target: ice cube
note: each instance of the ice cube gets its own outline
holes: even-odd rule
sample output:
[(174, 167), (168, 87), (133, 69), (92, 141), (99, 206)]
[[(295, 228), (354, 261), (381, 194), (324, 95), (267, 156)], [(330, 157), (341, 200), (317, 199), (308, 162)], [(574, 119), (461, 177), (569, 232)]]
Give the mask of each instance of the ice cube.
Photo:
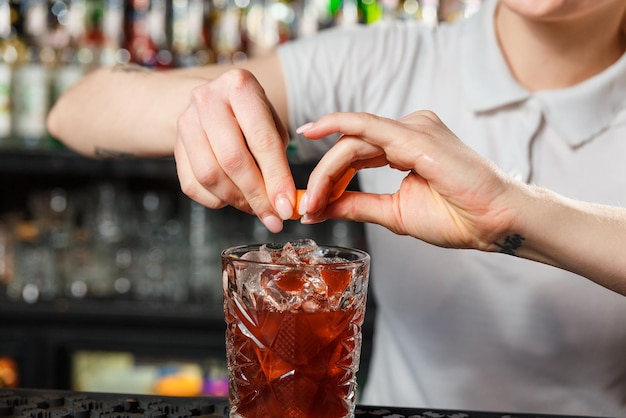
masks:
[(296, 276), (292, 273), (286, 272), (274, 272), (270, 275), (264, 274), (262, 278), (262, 285), (264, 292), (264, 300), (268, 303), (275, 309), (281, 312), (299, 308), (302, 300), (302, 289), (304, 282), (301, 278)]
[(349, 262), (347, 259), (333, 255), (329, 255), (321, 251), (317, 251), (312, 254), (308, 264), (318, 265), (325, 264), (340, 264)]
[(316, 271), (315, 274), (309, 274), (306, 276), (307, 290), (311, 295), (318, 296), (326, 296), (328, 292), (328, 288), (327, 284), (323, 279), (319, 271)]
[(303, 301), (302, 306), (305, 311), (310, 312), (314, 312), (321, 309), (325, 309), (327, 307), (328, 295), (328, 286), (321, 277), (318, 272), (311, 272), (311, 274), (307, 274), (305, 280), (307, 281), (303, 287), (302, 297)]
[(267, 244), (263, 244), (260, 248), (259, 251), (267, 254), (271, 257), (272, 262), (275, 262), (280, 256), (282, 252), (284, 245), (284, 243), (265, 243)]
[(321, 309), (320, 303), (319, 302), (315, 300), (309, 299), (310, 300), (305, 300), (301, 305), (303, 310), (308, 313), (314, 313)]
[(292, 244), (288, 242), (284, 246), (280, 256), (276, 261), (277, 264), (289, 265), (298, 264), (303, 264), (298, 254)]
[(266, 253), (270, 255), (274, 263), (281, 264), (295, 264), (308, 263), (311, 257), (318, 249), (317, 243), (311, 239), (300, 239), (284, 243), (269, 243), (263, 244), (260, 248), (260, 252)]
[[(240, 258), (260, 263), (248, 266), (245, 272), (246, 285), (239, 284), (239, 290), (243, 291), (245, 301), (258, 301), (263, 300), (266, 305), (277, 311), (296, 310), (301, 307), (309, 312), (342, 306), (346, 303), (346, 293), (352, 272), (347, 270), (327, 270), (323, 266), (329, 264), (344, 263), (349, 261), (337, 256), (334, 252), (321, 249), (313, 239), (303, 239), (282, 243), (270, 243), (262, 245), (258, 251), (249, 252)], [(269, 267), (263, 263), (271, 263), (284, 266)]]
[(306, 262), (310, 257), (310, 256), (318, 250), (318, 245), (314, 240), (310, 239), (301, 239), (299, 240), (291, 241), (290, 243), (293, 248), (300, 258), (301, 260)]
[[(261, 274), (265, 271), (265, 267), (261, 264), (251, 263), (236, 263), (236, 273), (237, 281), (236, 285), (239, 293), (246, 302), (247, 306), (252, 307), (256, 307), (256, 300), (261, 291)], [(271, 257), (268, 253), (261, 251), (250, 251), (241, 256), (242, 260), (252, 261), (260, 263), (268, 263), (272, 262)]]
[(241, 259), (244, 260), (254, 261), (264, 263), (271, 263), (272, 261), (272, 257), (270, 253), (266, 251), (261, 250), (259, 251), (252, 251), (248, 252), (241, 256)]

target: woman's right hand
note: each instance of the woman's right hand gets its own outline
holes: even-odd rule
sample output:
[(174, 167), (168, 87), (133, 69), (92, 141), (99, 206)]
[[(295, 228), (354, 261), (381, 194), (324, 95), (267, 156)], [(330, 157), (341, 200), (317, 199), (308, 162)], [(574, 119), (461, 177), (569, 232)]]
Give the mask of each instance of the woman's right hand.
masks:
[(282, 227), (282, 221), (291, 217), (295, 201), (295, 187), (285, 152), (288, 141), (287, 132), (257, 79), (247, 70), (233, 69), (206, 83), (197, 87), (193, 90), (190, 104), (178, 120), (178, 136), (174, 150), (180, 184), (184, 193), (192, 199), (207, 207), (215, 209), (229, 205), (248, 213), (255, 214), (271, 232), (278, 232)]

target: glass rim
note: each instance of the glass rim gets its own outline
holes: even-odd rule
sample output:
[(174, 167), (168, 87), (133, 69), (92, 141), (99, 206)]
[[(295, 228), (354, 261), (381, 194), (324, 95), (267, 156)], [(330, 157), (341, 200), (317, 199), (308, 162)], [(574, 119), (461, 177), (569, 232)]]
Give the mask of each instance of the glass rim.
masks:
[(338, 254), (335, 255), (341, 258), (340, 253), (349, 253), (356, 254), (357, 258), (353, 260), (348, 260), (339, 262), (311, 264), (280, 263), (242, 259), (235, 253), (247, 249), (251, 250), (260, 249), (262, 245), (283, 244), (287, 244), (289, 241), (284, 242), (265, 242), (237, 245), (226, 248), (222, 250), (220, 255), (223, 260), (227, 260), (244, 262), (254, 264), (261, 266), (269, 266), (281, 268), (291, 268), (295, 267), (302, 268), (311, 268), (347, 266), (369, 262), (370, 258), (369, 253), (361, 249), (331, 244), (317, 244), (319, 250), (336, 250)]

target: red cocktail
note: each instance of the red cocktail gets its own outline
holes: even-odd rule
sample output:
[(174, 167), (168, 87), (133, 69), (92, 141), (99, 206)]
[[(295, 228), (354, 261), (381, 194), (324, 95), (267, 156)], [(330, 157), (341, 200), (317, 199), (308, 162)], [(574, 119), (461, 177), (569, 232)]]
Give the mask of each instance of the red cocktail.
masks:
[(287, 245), (282, 249), (252, 246), (226, 250), (223, 254), (224, 303), (227, 326), (227, 352), (230, 374), (230, 386), (231, 416), (251, 418), (270, 417), (312, 417), (339, 418), (352, 417), (355, 403), (356, 380), (361, 348), (361, 327), (364, 317), (369, 267), (369, 255), (359, 250), (330, 247), (318, 247), (308, 240)]

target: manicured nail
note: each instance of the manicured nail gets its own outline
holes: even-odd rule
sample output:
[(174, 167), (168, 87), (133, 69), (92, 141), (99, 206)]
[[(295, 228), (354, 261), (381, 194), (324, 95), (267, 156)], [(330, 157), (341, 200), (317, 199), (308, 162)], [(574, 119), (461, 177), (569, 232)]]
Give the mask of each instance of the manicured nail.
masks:
[(301, 223), (307, 225), (321, 223), (325, 221), (327, 219), (315, 218), (311, 217), (313, 216), (306, 214), (308, 215), (304, 215), (301, 219)]
[(281, 219), (274, 215), (270, 215), (263, 217), (261, 220), (262, 222), (269, 231), (273, 233), (278, 233), (282, 230), (283, 226), (283, 222)]
[(310, 128), (311, 128), (313, 124), (314, 123), (310, 122), (303, 125), (296, 129), (296, 133), (300, 134), (304, 132)]
[(287, 220), (291, 218), (293, 214), (293, 208), (291, 203), (287, 197), (281, 194), (276, 200), (275, 205), (277, 211), (279, 215), (283, 220)]
[(305, 192), (302, 196), (299, 203), (298, 212), (300, 215), (304, 215), (307, 213), (308, 207), (308, 193)]

